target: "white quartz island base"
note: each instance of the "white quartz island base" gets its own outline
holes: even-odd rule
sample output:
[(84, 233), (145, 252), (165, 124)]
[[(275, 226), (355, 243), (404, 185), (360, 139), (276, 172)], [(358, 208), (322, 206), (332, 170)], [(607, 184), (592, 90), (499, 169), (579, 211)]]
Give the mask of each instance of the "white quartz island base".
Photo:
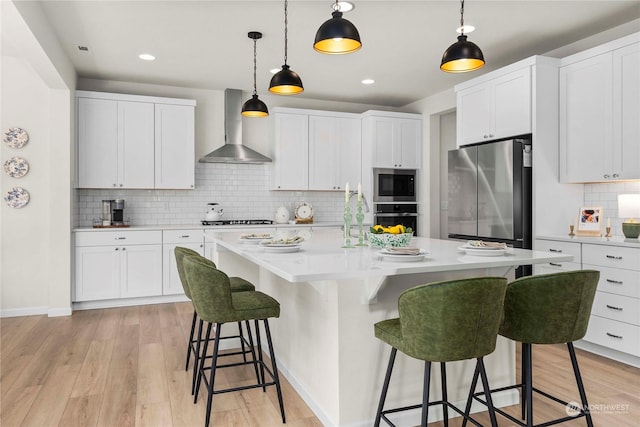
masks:
[[(215, 260), (220, 268), (229, 275), (239, 275), (254, 282), (258, 289), (276, 298), (281, 303), (281, 316), (270, 323), (279, 368), (325, 426), (372, 426), (390, 351), (390, 347), (374, 337), (373, 323), (397, 316), (397, 298), (402, 291), (419, 284), (456, 278), (493, 275), (502, 276), (513, 270), (509, 265), (498, 265), (509, 260), (519, 265), (522, 257), (530, 257), (528, 263), (561, 260), (557, 255), (518, 250), (500, 257), (470, 257), (455, 249), (461, 243), (430, 239), (414, 239), (412, 245), (426, 249), (431, 255), (421, 262), (388, 262), (377, 258), (378, 250), (366, 247), (343, 249), (340, 230), (315, 232), (298, 253), (267, 254), (256, 245), (241, 244), (238, 233), (219, 233), (209, 235), (216, 244)], [(421, 400), (424, 363), (399, 353), (386, 402), (387, 408), (416, 404)], [(513, 342), (499, 337), (495, 352), (484, 359), (492, 389), (515, 382), (515, 347)], [(474, 360), (447, 364), (448, 399), (464, 408), (475, 364)], [(389, 417), (399, 426), (413, 426), (419, 424), (419, 413), (414, 411)], [(432, 370), (431, 401), (442, 397), (437, 363)], [(512, 391), (495, 396), (496, 405), (503, 406), (518, 403), (517, 393)], [(430, 408), (430, 421), (442, 419), (441, 406)], [(386, 277), (376, 296), (370, 300), (372, 284)], [(444, 262), (454, 265), (444, 268)], [(405, 270), (411, 273), (397, 275)], [(483, 268), (474, 263), (486, 264)], [(324, 276), (317, 271), (325, 270)]]

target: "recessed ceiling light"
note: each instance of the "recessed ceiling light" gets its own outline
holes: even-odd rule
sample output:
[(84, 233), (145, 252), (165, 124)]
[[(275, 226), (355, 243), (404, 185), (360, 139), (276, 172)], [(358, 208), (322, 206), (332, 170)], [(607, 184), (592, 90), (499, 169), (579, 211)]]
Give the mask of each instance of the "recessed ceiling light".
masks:
[(463, 25), (465, 26), (458, 27), (456, 30), (457, 33), (462, 34), (462, 33), (467, 34), (473, 32), (475, 29), (476, 28), (472, 25)]
[(339, 7), (339, 11), (345, 13), (343, 12), (348, 12), (354, 9), (355, 7), (353, 3), (346, 1), (338, 1), (337, 3)]
[(151, 55), (152, 54), (148, 54), (144, 53), (146, 54), (140, 54), (139, 57), (140, 59), (148, 61), (152, 61), (156, 59), (155, 56)]
[(370, 85), (376, 82), (375, 81), (374, 79), (363, 79), (361, 82), (361, 83), (366, 85)]

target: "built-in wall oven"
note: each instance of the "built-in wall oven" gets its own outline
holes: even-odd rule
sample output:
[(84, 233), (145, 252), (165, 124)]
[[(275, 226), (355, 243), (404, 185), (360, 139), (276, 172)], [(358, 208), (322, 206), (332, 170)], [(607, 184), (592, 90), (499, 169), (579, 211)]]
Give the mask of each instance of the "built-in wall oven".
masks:
[(416, 188), (416, 170), (412, 169), (397, 169), (373, 168), (374, 182), (374, 202), (416, 202), (417, 189)]
[(418, 235), (417, 223), (418, 215), (417, 203), (400, 203), (396, 204), (382, 203), (375, 203), (374, 219), (374, 223), (384, 226), (392, 226), (401, 224), (405, 227), (411, 227), (414, 232), (414, 236)]

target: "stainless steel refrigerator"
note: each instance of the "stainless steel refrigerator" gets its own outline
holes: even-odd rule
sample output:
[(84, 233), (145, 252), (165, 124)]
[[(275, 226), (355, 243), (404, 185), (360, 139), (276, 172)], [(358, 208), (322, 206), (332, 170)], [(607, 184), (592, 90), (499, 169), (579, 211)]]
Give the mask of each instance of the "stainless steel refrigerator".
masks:
[[(503, 242), (512, 247), (531, 249), (532, 245), (532, 147), (530, 138), (518, 138), (475, 145), (449, 151), (448, 156), (448, 234), (449, 238), (465, 240), (481, 240)], [(517, 276), (530, 274), (530, 268), (521, 268)]]

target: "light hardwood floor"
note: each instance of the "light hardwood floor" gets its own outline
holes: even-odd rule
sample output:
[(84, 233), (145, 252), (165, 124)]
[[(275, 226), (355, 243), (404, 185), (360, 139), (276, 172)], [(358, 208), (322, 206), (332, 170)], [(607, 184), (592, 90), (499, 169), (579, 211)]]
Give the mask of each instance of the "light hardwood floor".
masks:
[[(192, 312), (190, 302), (96, 310), (78, 311), (69, 317), (48, 318), (44, 315), (0, 319), (0, 423), (3, 427), (16, 426), (193, 426), (204, 426), (205, 400), (201, 397), (195, 406), (190, 393), (190, 373), (184, 371), (185, 352)], [(580, 351), (578, 355), (596, 427), (638, 426), (640, 418), (640, 370)], [(265, 394), (259, 389), (216, 395), (211, 426), (224, 427), (240, 426), (265, 427), (281, 425), (275, 389), (271, 386)], [(555, 392), (569, 400), (577, 399), (569, 361), (562, 346), (534, 347), (534, 377), (538, 387)], [(288, 383), (282, 378), (288, 427), (317, 427), (322, 425)], [(252, 368), (223, 369), (215, 384), (232, 386), (249, 383), (254, 376)], [(540, 419), (565, 411), (537, 398), (535, 406)], [(488, 417), (481, 413), (477, 419), (488, 426)], [(611, 405), (621, 405), (617, 412), (605, 411)], [(500, 426), (511, 425), (506, 419), (499, 419)], [(451, 427), (460, 425), (458, 418), (450, 423)], [(572, 425), (584, 425), (584, 421), (575, 421)]]

